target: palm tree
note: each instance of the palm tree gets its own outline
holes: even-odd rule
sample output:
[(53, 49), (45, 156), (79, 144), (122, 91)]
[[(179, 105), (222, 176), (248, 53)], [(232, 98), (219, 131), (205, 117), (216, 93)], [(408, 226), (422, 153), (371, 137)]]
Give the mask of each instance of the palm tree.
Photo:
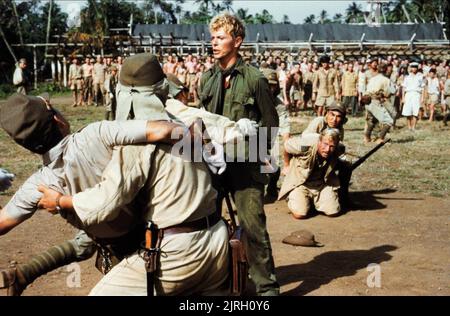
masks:
[(179, 15), (177, 20), (179, 21), (181, 20), (180, 17), (182, 13), (183, 9), (182, 11), (182, 6), (180, 5), (184, 4), (185, 0), (176, 0), (175, 2), (175, 6), (173, 10), (175, 14)]
[(319, 15), (319, 19), (321, 24), (324, 24), (328, 16), (328, 14), (326, 10), (322, 10)]
[(352, 2), (346, 10), (346, 23), (355, 23), (359, 20), (362, 15), (363, 11), (362, 13), (361, 5), (357, 4), (356, 2)]
[(204, 6), (207, 10), (208, 12), (209, 10), (209, 6), (213, 7), (214, 5), (213, 1), (211, 0), (196, 0), (193, 2), (200, 4), (200, 6)]
[(234, 10), (232, 6), (233, 4), (233, 0), (223, 0), (222, 2), (222, 6), (226, 11), (233, 12), (234, 14)]
[(249, 24), (253, 24), (253, 15), (249, 14), (248, 13), (248, 9), (239, 8), (237, 11), (237, 15), (244, 23)]
[(158, 8), (160, 10), (162, 10), (162, 2), (163, 4), (164, 0), (148, 0), (151, 4), (153, 8), (154, 16), (154, 24), (158, 24), (158, 10), (155, 9)]
[[(48, 17), (47, 24), (46, 41), (46, 43), (49, 43), (50, 34), (51, 20), (53, 4), (53, 0), (50, 0), (49, 3)], [(48, 47), (46, 44), (45, 49), (45, 55), (47, 55)]]
[(284, 24), (291, 24), (290, 20), (288, 15), (283, 15), (282, 22)]
[(334, 17), (333, 18), (333, 22), (336, 23), (342, 23), (342, 21), (343, 15), (339, 13), (336, 13)]
[(304, 23), (307, 24), (315, 24), (316, 22), (315, 20), (316, 18), (314, 14), (312, 14), (310, 15), (304, 19)]
[(258, 24), (269, 24), (274, 23), (274, 20), (272, 15), (265, 9), (262, 9), (264, 10), (260, 13), (256, 13), (255, 18), (255, 23)]

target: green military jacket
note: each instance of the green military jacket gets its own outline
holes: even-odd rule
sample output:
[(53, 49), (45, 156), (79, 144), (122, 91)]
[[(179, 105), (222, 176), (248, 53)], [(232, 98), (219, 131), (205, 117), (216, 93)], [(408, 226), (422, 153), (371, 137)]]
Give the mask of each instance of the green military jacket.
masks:
[[(223, 113), (217, 113), (225, 116), (234, 121), (237, 121), (242, 118), (247, 118), (259, 122), (260, 126), (273, 127), (277, 127), (279, 122), (275, 106), (275, 101), (270, 91), (267, 80), (257, 68), (245, 64), (241, 57), (236, 64), (234, 72), (231, 75), (230, 84), (230, 88), (225, 89), (225, 94), (223, 108)], [(199, 95), (203, 105), (209, 112), (211, 109), (212, 94), (214, 89), (207, 89), (207, 84), (214, 84), (210, 81), (215, 79), (214, 74), (221, 69), (216, 65), (203, 74), (201, 78), (201, 88)]]
[[(250, 65), (246, 65), (240, 56), (231, 75), (228, 89), (223, 88), (224, 93), (223, 102), (222, 113), (218, 113), (234, 121), (245, 118), (258, 122), (260, 127), (267, 127), (270, 134), (270, 128), (279, 126), (279, 120), (276, 108), (276, 102), (270, 90), (267, 79), (263, 75), (258, 69)], [(206, 110), (213, 112), (214, 107), (213, 100), (214, 93), (219, 85), (218, 80), (220, 69), (217, 64), (202, 75), (199, 93), (200, 99), (202, 104)], [(270, 147), (270, 139), (276, 136), (276, 134), (268, 136), (268, 150)], [(245, 154), (248, 158), (248, 147)]]

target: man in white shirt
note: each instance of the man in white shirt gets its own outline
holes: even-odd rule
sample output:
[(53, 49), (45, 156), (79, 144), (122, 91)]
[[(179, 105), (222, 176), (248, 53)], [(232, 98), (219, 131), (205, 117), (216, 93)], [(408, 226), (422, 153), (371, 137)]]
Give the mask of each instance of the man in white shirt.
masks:
[(424, 79), (422, 74), (418, 73), (418, 63), (414, 62), (410, 64), (410, 69), (411, 71), (409, 75), (405, 77), (403, 84), (403, 88), (404, 97), (403, 95), (404, 104), (402, 112), (402, 115), (407, 117), (407, 121), (409, 130), (414, 131), (417, 123), (417, 119), (419, 114), (420, 107), (423, 101), (423, 97)]
[(426, 80), (425, 97), (426, 95), (425, 102), (425, 114), (429, 109), (429, 120), (431, 123), (434, 119), (435, 106), (439, 103), (439, 97), (441, 88), (441, 84), (436, 74), (436, 69), (431, 68), (428, 73)]
[(13, 83), (14, 85), (17, 89), (17, 93), (24, 94), (26, 95), (28, 91), (29, 87), (29, 80), (26, 74), (25, 70), (27, 66), (27, 62), (25, 58), (21, 58), (18, 63), (13, 76)]

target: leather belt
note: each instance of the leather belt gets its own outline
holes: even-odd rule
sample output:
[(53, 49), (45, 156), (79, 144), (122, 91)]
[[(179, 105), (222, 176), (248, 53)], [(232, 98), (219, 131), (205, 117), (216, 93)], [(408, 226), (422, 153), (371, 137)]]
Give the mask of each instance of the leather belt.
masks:
[(189, 233), (206, 229), (213, 226), (218, 223), (221, 217), (216, 211), (208, 216), (197, 220), (192, 222), (182, 223), (178, 225), (173, 226), (162, 229), (164, 236), (182, 233)]

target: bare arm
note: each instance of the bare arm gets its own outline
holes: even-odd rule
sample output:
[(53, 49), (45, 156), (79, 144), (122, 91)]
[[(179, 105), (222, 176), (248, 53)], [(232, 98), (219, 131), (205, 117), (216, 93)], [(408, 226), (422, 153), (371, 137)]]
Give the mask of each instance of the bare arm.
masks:
[(7, 233), (22, 222), (23, 220), (18, 219), (10, 217), (8, 214), (5, 209), (1, 209), (0, 212), (0, 235), (3, 235)]
[(284, 105), (289, 105), (291, 104), (290, 95), (290, 91), (292, 84), (292, 75), (288, 73), (284, 82), (283, 97), (284, 101)]
[(68, 195), (63, 195), (57, 191), (49, 188), (43, 185), (39, 185), (38, 191), (44, 194), (38, 204), (38, 207), (45, 209), (51, 213), (54, 214), (58, 213), (57, 206), (66, 211), (74, 211), (72, 199), (72, 196)]
[[(176, 123), (165, 121), (148, 121), (146, 128), (146, 139), (148, 143), (154, 143), (161, 142), (170, 144), (174, 144), (182, 138), (184, 127), (181, 125)], [(181, 135), (172, 139), (171, 135)], [(179, 130), (181, 132), (176, 132)]]

